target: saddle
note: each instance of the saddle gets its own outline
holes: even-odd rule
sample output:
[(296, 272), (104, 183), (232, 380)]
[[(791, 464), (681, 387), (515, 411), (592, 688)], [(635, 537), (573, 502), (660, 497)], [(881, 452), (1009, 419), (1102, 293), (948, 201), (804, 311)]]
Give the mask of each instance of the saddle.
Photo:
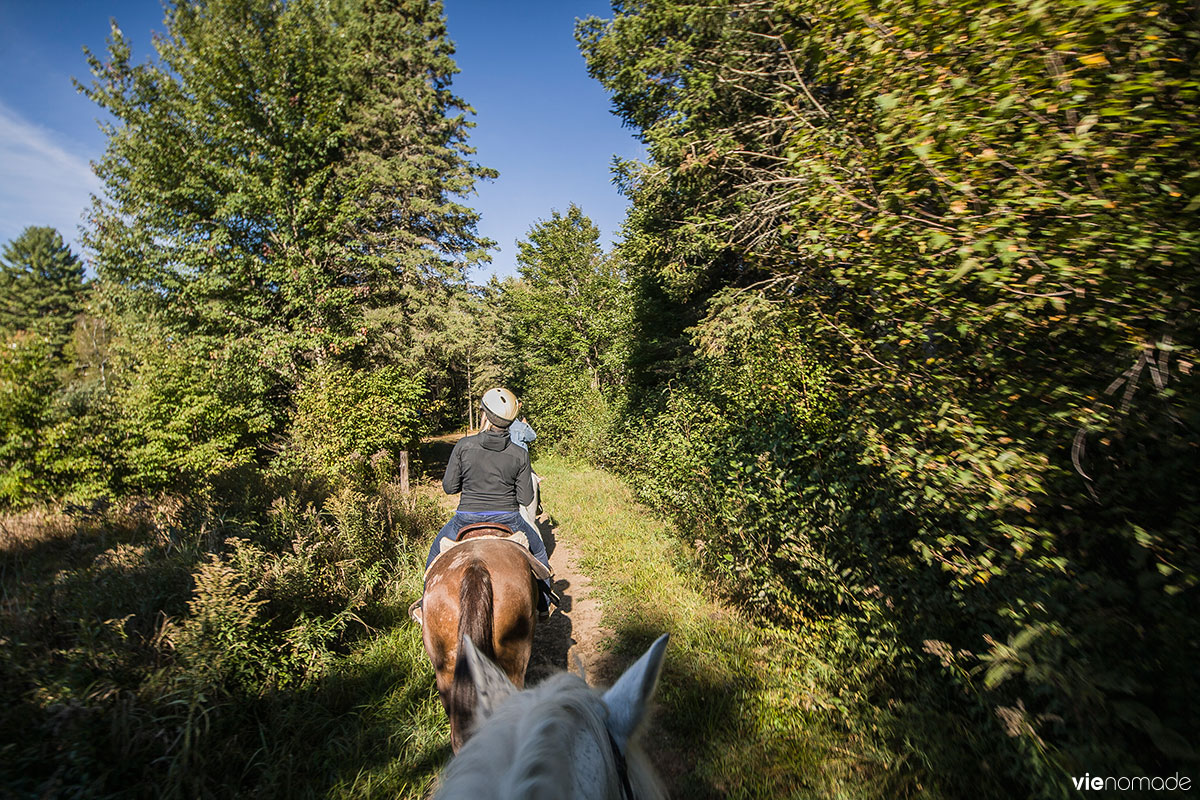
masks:
[(549, 579), (550, 573), (543, 564), (533, 557), (530, 551), (528, 537), (522, 531), (515, 531), (507, 525), (497, 523), (483, 522), (466, 525), (460, 530), (456, 539), (445, 539), (441, 541), (438, 552), (426, 570), (426, 574), (442, 556), (455, 547), (465, 542), (483, 539), (497, 539), (511, 542), (520, 547), (530, 564), (531, 570), (536, 578), (543, 580)]
[[(484, 539), (496, 539), (510, 542), (518, 546), (527, 560), (534, 577), (540, 580), (548, 580), (551, 576), (550, 571), (530, 553), (528, 538), (523, 532), (515, 530), (504, 524), (483, 522), (465, 526), (460, 530), (456, 539), (446, 539), (441, 542), (438, 552), (426, 570), (425, 575), (448, 552), (458, 545), (468, 541)], [(422, 597), (411, 604), (409, 608), (409, 615), (419, 625), (423, 625)]]
[[(459, 543), (473, 539), (493, 537), (504, 538), (510, 538), (518, 534), (508, 525), (497, 523), (481, 522), (464, 526), (459, 532), (455, 541)], [(527, 537), (520, 535), (525, 538), (527, 543)]]

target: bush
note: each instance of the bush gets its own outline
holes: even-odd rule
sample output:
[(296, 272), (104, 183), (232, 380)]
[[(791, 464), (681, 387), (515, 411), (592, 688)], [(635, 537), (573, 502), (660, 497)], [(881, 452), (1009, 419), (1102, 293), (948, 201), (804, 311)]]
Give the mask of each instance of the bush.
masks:
[(151, 494), (166, 490), (193, 492), (200, 497), (212, 495), (214, 488), (257, 464), (259, 452), (274, 424), (266, 399), (268, 388), (260, 371), (247, 362), (249, 355), (246, 344), (233, 341), (222, 347), (196, 340), (174, 341), (169, 335), (154, 343), (148, 335), (139, 351), (139, 363), (125, 370), (115, 396), (122, 446), (118, 449), (129, 489), (135, 493)]
[(324, 475), (333, 480), (349, 479), (360, 486), (391, 477), (402, 451), (412, 449), (424, 430), (428, 416), (423, 413), (424, 380), (401, 367), (392, 366), (360, 371), (338, 366), (316, 368), (299, 390), (291, 431), (291, 447), (284, 461), (299, 464), (307, 472)]
[(538, 437), (539, 449), (592, 460), (601, 459), (606, 447), (605, 441), (613, 418), (611, 405), (600, 391), (586, 380), (561, 368), (531, 369), (526, 378), (526, 384), (522, 397), (522, 415), (528, 415)]
[[(688, 499), (716, 517), (705, 537), (732, 574), (766, 592), (748, 599), (762, 610), (802, 624), (850, 621), (863, 661), (877, 663), (896, 730), (935, 793), (1063, 794), (1070, 778), (1098, 765), (1128, 772), (1169, 772), (1195, 758), (1194, 661), (1200, 564), (1200, 479), (1196, 293), (1200, 248), (1194, 217), (1200, 195), (1196, 10), (1184, 2), (1135, 7), (1113, 0), (984, 5), (966, 0), (880, 4), (850, 2), (698, 3), (681, 0), (620, 8), (613, 21), (587, 20), (578, 30), (590, 69), (613, 93), (617, 110), (647, 141), (651, 165), (625, 164), (621, 176), (633, 202), (621, 251), (634, 278), (636, 318), (627, 423), (648, 433), (633, 463), (655, 475), (670, 465), (686, 470), (659, 492), (686, 514)], [(779, 375), (788, 386), (815, 361), (825, 369), (827, 423), (789, 425), (787, 416), (751, 405), (752, 420), (725, 402), (730, 373), (714, 372), (704, 340), (682, 334), (698, 318), (700, 334), (718, 324), (730, 296), (746, 298), (730, 322), (755, 325), (754, 304), (773, 305), (792, 320), (775, 353), (735, 352), (768, 389)], [(954, 782), (969, 762), (988, 764), (988, 780), (979, 787)]]
[[(372, 626), (387, 627), (401, 620), (423, 563), (424, 547), (442, 515), (434, 501), (401, 492), (396, 484), (383, 484), (369, 494), (347, 487), (332, 496), (288, 494), (277, 499), (261, 524), (252, 519), (196, 520), (193, 505), (136, 503), (88, 515), (87, 521), (31, 513), (3, 521), (3, 590), (20, 610), (3, 618), (5, 647), (0, 649), (0, 749), (0, 783), (17, 796), (217, 796), (250, 794), (293, 796), (275, 783), (283, 773), (322, 787), (330, 775), (307, 762), (334, 724), (352, 730), (364, 695), (360, 675), (334, 680), (337, 670), (353, 673), (343, 657)], [(424, 674), (413, 695), (432, 695), (432, 681)], [(275, 765), (268, 754), (280, 754), (303, 763)], [(218, 552), (203, 552), (204, 543), (215, 543)]]
[(53, 397), (59, 386), (55, 371), (53, 346), (47, 338), (33, 334), (17, 333), (0, 340), (0, 505), (17, 505), (44, 492), (44, 477), (36, 464), (45, 427), (49, 424)]

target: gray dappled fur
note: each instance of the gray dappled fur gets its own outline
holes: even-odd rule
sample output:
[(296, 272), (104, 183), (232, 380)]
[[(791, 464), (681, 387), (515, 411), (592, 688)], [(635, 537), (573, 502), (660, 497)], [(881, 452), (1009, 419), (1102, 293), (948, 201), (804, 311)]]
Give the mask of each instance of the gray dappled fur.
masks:
[[(609, 743), (606, 721), (608, 712), (600, 692), (589, 687), (584, 680), (567, 672), (551, 677), (535, 688), (511, 694), (479, 724), (475, 733), (443, 773), (436, 797), (442, 800), (515, 800), (519, 798), (541, 799), (620, 800), (621, 786)], [(631, 737), (625, 753), (630, 781), (636, 799), (653, 800), (667, 797), (635, 736)]]

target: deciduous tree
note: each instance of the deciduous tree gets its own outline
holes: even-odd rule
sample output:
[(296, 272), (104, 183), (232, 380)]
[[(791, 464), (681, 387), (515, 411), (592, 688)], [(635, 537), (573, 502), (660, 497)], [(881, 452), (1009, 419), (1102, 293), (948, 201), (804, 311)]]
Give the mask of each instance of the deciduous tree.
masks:
[[(794, 605), (803, 607), (823, 585), (831, 602), (807, 611), (844, 619), (852, 606), (866, 637), (900, 623), (903, 641), (953, 642), (949, 652), (983, 653), (978, 681), (955, 658), (943, 659), (944, 676), (1007, 710), (1016, 775), (1051, 788), (1063, 767), (1141, 746), (1138, 765), (1191, 757), (1182, 735), (1197, 719), (1155, 687), (1196, 686), (1178, 667), (1192, 661), (1180, 631), (1196, 631), (1188, 605), (1200, 582), (1197, 370), (1193, 367), (1200, 334), (1195, 307), (1200, 251), (1195, 215), (1200, 195), (1196, 9), (1186, 2), (989, 4), (962, 0), (896, 3), (739, 0), (717, 3), (666, 0), (617, 6), (613, 21), (585, 20), (578, 33), (590, 70), (612, 93), (616, 110), (647, 142), (650, 164), (623, 164), (619, 176), (633, 202), (622, 251), (637, 286), (633, 424), (649, 417), (649, 436), (703, 420), (735, 457), (695, 476), (694, 497), (736, 482), (742, 495), (794, 499), (779, 507), (729, 497), (721, 512), (744, 522), (714, 527), (740, 568), (759, 569), (763, 508), (795, 556), (774, 573), (795, 586)], [(804, 348), (779, 347), (777, 369), (763, 369), (762, 353), (726, 348), (726, 358), (755, 358), (755, 373), (788, 375), (793, 357), (818, 358), (838, 407), (831, 427), (784, 426), (766, 441), (720, 399), (730, 393), (697, 371), (768, 306)], [(1112, 646), (1137, 629), (1137, 653)], [(768, 592), (757, 598), (765, 610), (787, 607)], [(717, 408), (687, 406), (695, 398), (717, 400)]]

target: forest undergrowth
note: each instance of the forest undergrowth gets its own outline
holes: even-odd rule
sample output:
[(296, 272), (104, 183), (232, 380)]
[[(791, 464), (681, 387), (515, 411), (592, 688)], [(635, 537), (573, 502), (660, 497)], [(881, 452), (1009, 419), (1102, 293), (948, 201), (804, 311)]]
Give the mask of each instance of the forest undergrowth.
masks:
[(3, 596), (0, 659), (0, 784), (11, 797), (362, 797), (422, 791), (448, 753), (442, 716), (422, 646), (403, 612), (419, 591), (425, 544), (443, 514), (431, 500), (385, 480), (372, 487), (280, 496), (263, 515), (202, 513), (176, 500), (135, 501), (85, 515), (38, 509), (2, 518)]
[(568, 532), (602, 601), (604, 626), (614, 631), (606, 643), (611, 658), (622, 663), (635, 657), (663, 632), (672, 635), (658, 691), (656, 717), (645, 741), (675, 796), (701, 798), (887, 798), (918, 795), (926, 788), (910, 753), (895, 747), (883, 732), (887, 714), (870, 705), (870, 665), (851, 663), (848, 649), (842, 662), (817, 658), (830, 633), (818, 627), (787, 629), (757, 621), (718, 599), (724, 592), (705, 575), (693, 544), (684, 541), (675, 527), (637, 499), (627, 484), (612, 473), (562, 458), (546, 457), (537, 462), (543, 478), (543, 502), (558, 528)]
[[(11, 797), (423, 797), (449, 755), (448, 730), (418, 631), (403, 613), (419, 593), (425, 545), (448, 511), (447, 497), (429, 480), (405, 494), (385, 480), (373, 488), (332, 493), (321, 507), (280, 498), (259, 521), (201, 519), (179, 502), (135, 502), (85, 515), (40, 509), (3, 518), (3, 698), (0, 784)], [(674, 794), (701, 797), (895, 797), (920, 791), (904, 762), (845, 724), (861, 689), (829, 693), (830, 678), (846, 666), (815, 661), (808, 638), (818, 632), (761, 627), (715, 601), (690, 548), (613, 474), (551, 455), (536, 466), (547, 479), (543, 501), (558, 531), (575, 545), (604, 607), (606, 661), (624, 664), (661, 632), (672, 637), (648, 743)]]

